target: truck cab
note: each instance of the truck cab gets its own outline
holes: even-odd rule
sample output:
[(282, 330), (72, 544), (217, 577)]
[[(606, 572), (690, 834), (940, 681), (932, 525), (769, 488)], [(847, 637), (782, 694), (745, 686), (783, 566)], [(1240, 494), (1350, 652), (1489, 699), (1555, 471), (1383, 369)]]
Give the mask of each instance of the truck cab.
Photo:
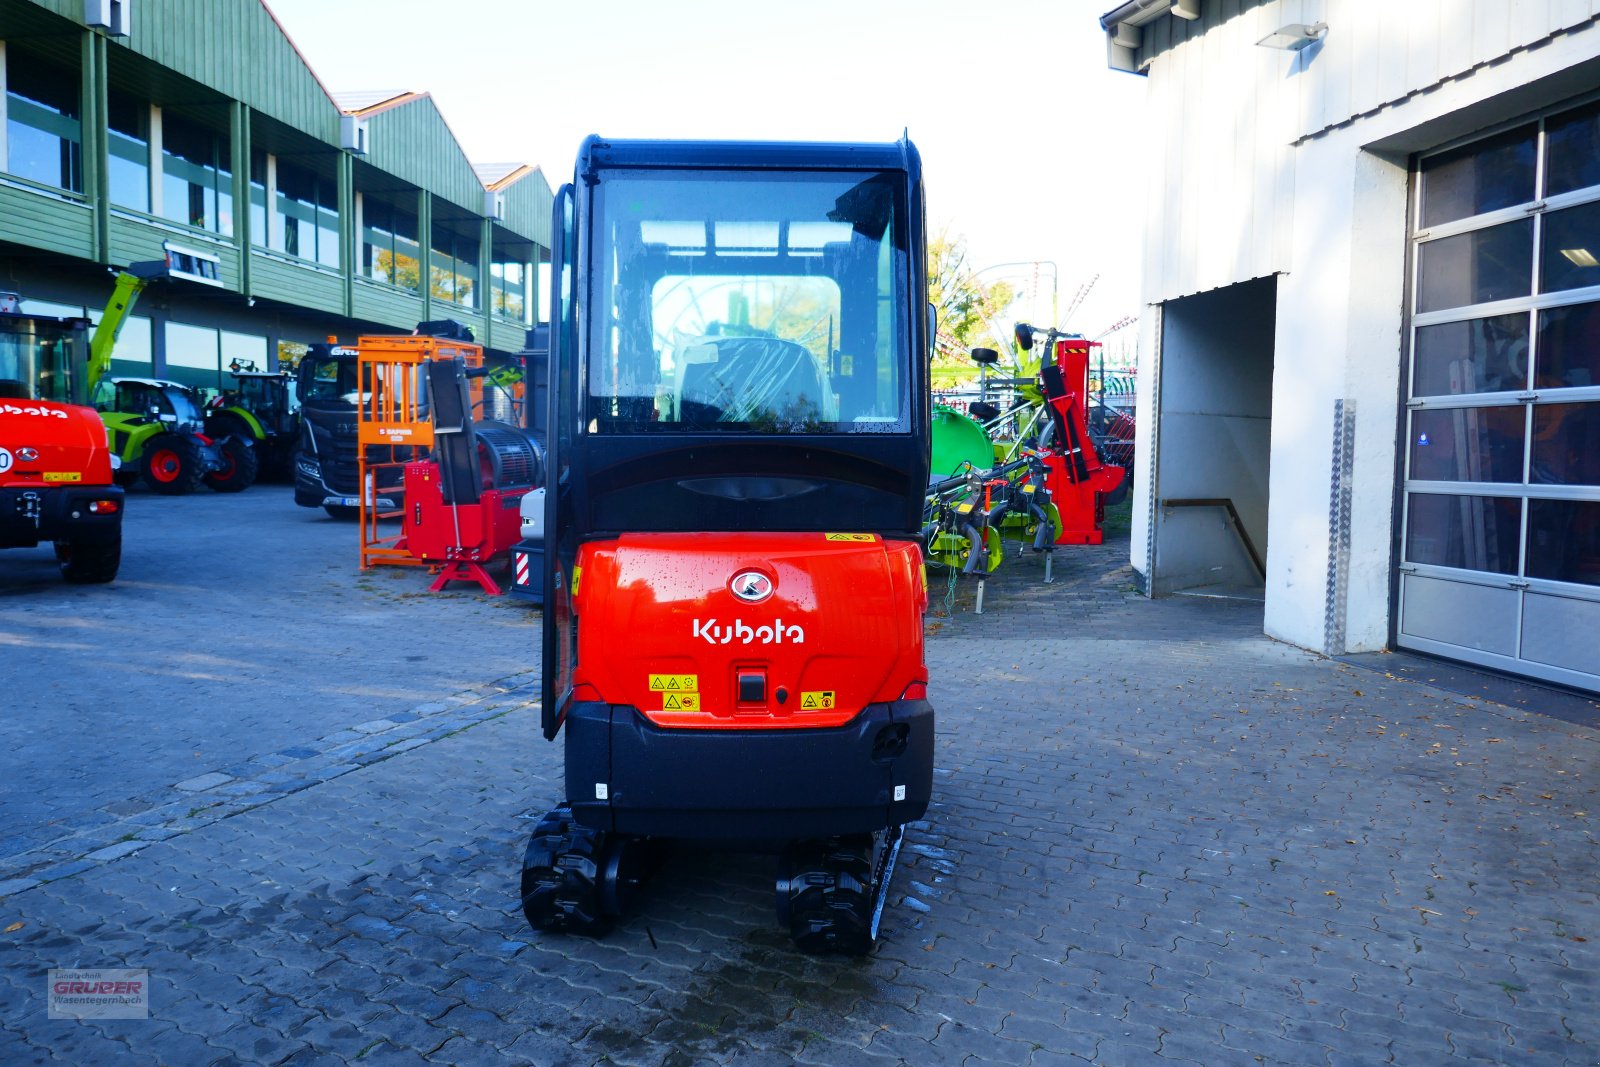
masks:
[[(330, 342), (311, 345), (295, 371), (295, 389), (300, 407), (299, 443), (294, 456), (295, 504), (312, 508), (321, 507), (334, 517), (353, 518), (359, 509), (361, 492), (359, 476), (357, 349)], [(381, 486), (375, 506), (385, 511), (399, 507), (401, 487), (397, 484)]]

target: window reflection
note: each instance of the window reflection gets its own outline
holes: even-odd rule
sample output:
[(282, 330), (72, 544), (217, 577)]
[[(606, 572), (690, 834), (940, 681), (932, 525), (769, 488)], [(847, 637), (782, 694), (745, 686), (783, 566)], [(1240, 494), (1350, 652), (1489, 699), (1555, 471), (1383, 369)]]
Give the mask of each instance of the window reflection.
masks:
[(1530, 295), (1532, 279), (1533, 222), (1531, 218), (1503, 224), (1425, 243), (1420, 246), (1418, 311), (1424, 312)]
[(1531, 481), (1544, 484), (1600, 486), (1600, 403), (1540, 404), (1533, 408), (1533, 442), (1530, 473)]
[(1412, 413), (1410, 451), (1410, 478), (1417, 480), (1491, 482), (1522, 482), (1526, 417), (1522, 405), (1514, 406), (1441, 410), (1417, 410)]
[(229, 143), (226, 137), (168, 111), (162, 116), (162, 135), (163, 163), (161, 212), (165, 217), (227, 236), (233, 234), (232, 179)]
[(370, 279), (414, 291), (420, 288), (420, 247), (418, 241), (418, 224), (416, 212), (368, 194), (364, 196), (363, 253), (362, 273)]
[(1527, 576), (1531, 577), (1600, 586), (1600, 502), (1553, 500), (1531, 500), (1530, 504)]
[(1521, 502), (1518, 498), (1427, 494), (1412, 494), (1409, 499), (1406, 538), (1406, 561), (1416, 563), (1509, 574), (1517, 573)]
[(110, 195), (113, 203), (147, 213), (150, 208), (149, 146), (148, 141), (149, 107), (132, 97), (113, 91), (108, 96), (108, 178)]
[(1600, 101), (1546, 120), (1546, 196), (1552, 196), (1600, 183)]
[(429, 274), (430, 293), (435, 299), (449, 301), (466, 308), (475, 308), (477, 304), (479, 241), (476, 232), (467, 232), (472, 223), (466, 221), (455, 223), (446, 221), (435, 223), (433, 230)]
[(1550, 213), (1544, 215), (1540, 275), (1540, 292), (1550, 292), (1600, 285), (1600, 201)]
[(332, 178), (318, 175), (286, 163), (280, 159), (277, 165), (277, 191), (271, 247), (295, 256), (337, 268), (340, 263), (336, 184)]
[(76, 71), (46, 63), (19, 48), (10, 48), (6, 56), (6, 148), (5, 169), (13, 175), (76, 192), (82, 192), (82, 135), (79, 106), (79, 78)]
[(1422, 225), (1426, 227), (1534, 200), (1536, 126), (1530, 125), (1425, 159), (1422, 164)]
[(1600, 303), (1587, 303), (1540, 311), (1537, 344), (1536, 388), (1588, 387), (1600, 384)]
[(1459, 321), (1417, 328), (1415, 339), (1414, 396), (1455, 395), (1480, 392), (1519, 391), (1528, 388), (1529, 315), (1524, 311), (1514, 314)]

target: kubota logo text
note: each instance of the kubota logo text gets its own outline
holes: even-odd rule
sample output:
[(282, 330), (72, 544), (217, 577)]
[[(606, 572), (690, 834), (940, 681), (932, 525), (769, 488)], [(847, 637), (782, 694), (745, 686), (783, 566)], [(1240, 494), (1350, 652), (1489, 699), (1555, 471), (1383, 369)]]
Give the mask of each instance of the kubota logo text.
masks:
[(716, 619), (704, 621), (694, 619), (693, 624), (693, 637), (702, 638), (712, 645), (733, 643), (748, 644), (781, 644), (787, 642), (797, 644), (804, 643), (804, 631), (800, 625), (784, 625), (780, 619), (776, 619), (769, 625), (752, 626), (739, 620), (727, 625), (719, 625)]
[(21, 406), (8, 403), (0, 405), (0, 414), (18, 415), (23, 414), (64, 419), (68, 418), (67, 413), (63, 410), (38, 406)]

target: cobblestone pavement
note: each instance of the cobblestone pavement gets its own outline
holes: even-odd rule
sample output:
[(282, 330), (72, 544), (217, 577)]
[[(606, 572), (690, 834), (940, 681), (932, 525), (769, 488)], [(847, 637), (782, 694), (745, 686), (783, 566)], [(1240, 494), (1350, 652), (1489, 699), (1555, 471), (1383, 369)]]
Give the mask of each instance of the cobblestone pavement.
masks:
[(49, 549), (0, 551), (0, 750), (8, 754), (0, 784), (0, 883), (18, 877), (50, 859), (73, 858), (111, 845), (195, 805), (193, 793), (173, 785), (216, 778), (255, 779), (273, 763), (287, 776), (305, 776), (308, 759), (363, 735), (360, 726), (397, 716), (422, 718), (470, 685), (508, 680), (528, 670), (537, 648), (537, 616), (520, 603), (490, 600), (463, 586), (431, 595), (420, 572), (410, 569), (357, 570), (357, 527), (293, 504), (290, 486), (260, 484), (243, 493), (165, 497), (130, 489), (123, 565), (117, 582), (103, 586), (64, 586)]
[[(537, 709), (516, 684), (461, 700), (477, 710), (453, 729), (258, 803), (0, 901), (0, 1063), (811, 1063), (1594, 1064), (1600, 1057), (1596, 731), (1327, 661), (1259, 637), (1259, 606), (1212, 600), (1140, 600), (1117, 545), (1061, 553), (1056, 585), (1042, 585), (1037, 559), (1009, 564), (976, 617), (967, 585), (929, 618), (930, 694), (941, 714), (935, 806), (909, 833), (879, 949), (861, 961), (797, 956), (772, 919), (769, 858), (681, 852), (673, 855), (629, 918), (606, 941), (534, 936), (518, 914), (514, 883), (530, 821), (560, 797), (560, 749), (537, 738)], [(150, 1019), (85, 1023), (46, 1019), (44, 970), (64, 966), (132, 966), (151, 970)]]

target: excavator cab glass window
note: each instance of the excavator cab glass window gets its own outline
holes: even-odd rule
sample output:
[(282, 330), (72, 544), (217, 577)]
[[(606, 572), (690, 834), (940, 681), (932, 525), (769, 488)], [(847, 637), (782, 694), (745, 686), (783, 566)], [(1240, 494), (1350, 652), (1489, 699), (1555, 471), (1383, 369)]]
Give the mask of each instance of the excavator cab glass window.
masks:
[(67, 403), (74, 402), (75, 371), (74, 347), (79, 335), (71, 327), (24, 317), (0, 316), (0, 399), (46, 400)]
[(903, 181), (886, 174), (748, 171), (680, 172), (665, 169), (608, 172), (595, 192), (597, 288), (587, 371), (586, 432), (601, 434), (663, 433), (832, 434), (908, 432), (910, 362), (905, 287), (909, 277)]

